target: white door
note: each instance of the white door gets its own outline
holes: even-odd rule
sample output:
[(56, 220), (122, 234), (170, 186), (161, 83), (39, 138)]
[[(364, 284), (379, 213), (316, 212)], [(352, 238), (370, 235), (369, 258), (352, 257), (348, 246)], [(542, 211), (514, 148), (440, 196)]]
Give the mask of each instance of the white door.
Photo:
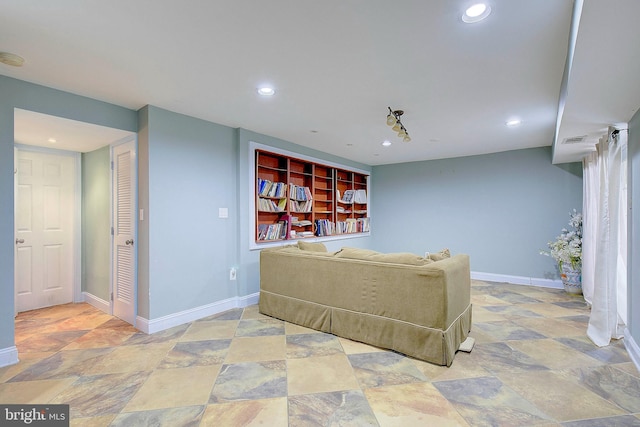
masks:
[(137, 182), (136, 177), (136, 142), (134, 140), (113, 147), (113, 227), (114, 231), (113, 248), (113, 314), (133, 325), (135, 324), (137, 279), (136, 266), (136, 197)]
[(20, 312), (55, 305), (73, 302), (73, 206), (75, 190), (75, 158), (68, 156), (18, 150), (16, 167), (15, 228), (15, 273), (16, 311)]

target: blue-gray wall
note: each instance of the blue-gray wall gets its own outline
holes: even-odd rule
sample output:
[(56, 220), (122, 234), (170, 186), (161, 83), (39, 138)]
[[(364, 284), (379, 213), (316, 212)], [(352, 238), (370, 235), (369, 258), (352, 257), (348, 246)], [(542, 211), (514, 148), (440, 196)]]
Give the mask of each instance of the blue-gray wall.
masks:
[(111, 182), (110, 159), (110, 147), (106, 146), (92, 152), (82, 154), (82, 290), (106, 301), (110, 300), (111, 248)]
[(373, 168), (373, 207), (372, 224), (374, 248), (381, 251), (406, 251), (422, 254), (448, 248), (454, 253), (466, 253), (470, 255), (472, 271), (486, 273), (543, 279), (558, 278), (552, 258), (539, 255), (539, 251), (568, 224), (570, 210), (575, 208), (580, 212), (582, 205), (582, 175), (580, 163), (558, 166), (551, 165), (551, 147), (544, 147), (468, 157), (378, 166)]
[(640, 345), (640, 112), (637, 112), (629, 123), (628, 153), (629, 177), (629, 183), (628, 187), (629, 193), (628, 238), (629, 242), (628, 275), (628, 328), (636, 345)]
[(3, 76), (0, 76), (0, 351), (14, 346), (14, 210), (13, 148), (14, 144), (14, 108), (18, 108), (134, 132), (137, 132), (137, 117), (136, 112), (125, 108)]
[[(149, 289), (149, 294), (138, 293), (139, 301), (149, 298), (149, 320), (237, 296), (236, 284), (229, 280), (228, 268), (236, 263), (237, 221), (237, 172), (235, 129), (149, 106), (146, 110), (147, 139), (139, 143), (147, 147), (139, 152), (139, 161), (148, 163), (148, 182), (141, 180), (138, 184), (149, 188), (140, 189), (148, 194), (148, 206), (140, 205), (145, 210), (148, 232), (148, 266), (140, 266), (148, 269), (148, 282), (140, 287)], [(229, 209), (229, 218), (218, 218), (218, 210), (225, 207)]]

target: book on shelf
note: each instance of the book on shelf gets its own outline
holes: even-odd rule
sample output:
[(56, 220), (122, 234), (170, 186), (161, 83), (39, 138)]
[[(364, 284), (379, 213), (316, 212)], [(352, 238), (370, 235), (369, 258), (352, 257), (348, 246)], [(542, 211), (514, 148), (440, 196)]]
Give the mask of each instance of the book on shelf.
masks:
[(345, 221), (338, 221), (336, 224), (336, 234), (344, 234), (355, 233), (370, 232), (369, 217), (355, 219), (355, 218), (346, 219)]
[(257, 240), (265, 240), (268, 228), (268, 225), (266, 224), (258, 224), (258, 231)]
[(367, 194), (365, 189), (359, 189), (355, 191), (355, 203), (364, 204), (368, 203), (367, 202)]
[(347, 209), (341, 206), (337, 206), (336, 208), (336, 212), (339, 213), (344, 213), (346, 214), (351, 213), (351, 210)]
[(299, 212), (304, 213), (313, 211), (312, 210), (312, 200), (303, 201), (299, 201), (291, 199), (289, 204), (290, 206), (290, 211), (293, 212)]
[(286, 232), (286, 228), (283, 223), (278, 223), (274, 224), (259, 224), (258, 229), (258, 240), (265, 241), (282, 239), (284, 234)]
[(273, 182), (269, 180), (258, 178), (258, 194), (260, 197), (281, 198), (287, 198), (287, 184), (280, 182)]
[(326, 236), (333, 235), (335, 231), (335, 224), (327, 219), (320, 219), (315, 221), (315, 229), (316, 227), (315, 234), (317, 236)]
[(356, 219), (352, 218), (349, 218), (344, 221), (340, 221), (336, 222), (336, 234), (340, 234), (355, 233), (357, 232), (357, 223)]
[(263, 241), (272, 240), (276, 240), (281, 232), (282, 224), (258, 224), (258, 240), (265, 240)]
[(290, 184), (289, 194), (289, 198), (293, 200), (302, 201), (308, 201), (312, 200), (312, 195), (309, 187), (298, 186), (294, 184)]
[(283, 214), (280, 218), (276, 223), (271, 224), (267, 224), (263, 223), (258, 225), (258, 233), (257, 240), (262, 240), (266, 241), (271, 240), (284, 240), (288, 239), (290, 235), (292, 222), (291, 220), (291, 216), (287, 214)]
[(312, 222), (309, 220), (297, 220), (293, 221), (293, 219), (291, 225), (294, 226), (299, 227), (303, 227), (312, 225)]
[(279, 231), (279, 239), (283, 239), (283, 240), (287, 239), (290, 235), (291, 229), (291, 223), (290, 219), (291, 219), (290, 215), (286, 214), (285, 213), (278, 221), (278, 223), (281, 227)]
[(287, 199), (279, 199), (276, 203), (273, 199), (258, 198), (258, 210), (264, 212), (284, 212), (286, 209), (286, 203)]
[(337, 198), (340, 203), (347, 204), (352, 204), (354, 200), (354, 194), (355, 194), (354, 190), (345, 190), (344, 194), (341, 198), (340, 193), (340, 192), (341, 191), (337, 190)]
[(362, 218), (358, 218), (357, 221), (358, 226), (357, 227), (357, 232), (369, 232), (370, 230), (370, 219), (369, 217), (366, 217)]

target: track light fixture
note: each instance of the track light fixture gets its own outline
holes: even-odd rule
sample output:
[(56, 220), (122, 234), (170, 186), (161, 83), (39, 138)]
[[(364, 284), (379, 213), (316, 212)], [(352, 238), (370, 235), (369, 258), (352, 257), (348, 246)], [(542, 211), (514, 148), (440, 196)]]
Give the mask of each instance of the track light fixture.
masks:
[(387, 125), (391, 126), (393, 131), (397, 133), (398, 137), (403, 138), (403, 142), (410, 142), (411, 140), (406, 129), (402, 123), (401, 124), (400, 116), (404, 114), (404, 110), (393, 110), (388, 106), (389, 112), (386, 121)]

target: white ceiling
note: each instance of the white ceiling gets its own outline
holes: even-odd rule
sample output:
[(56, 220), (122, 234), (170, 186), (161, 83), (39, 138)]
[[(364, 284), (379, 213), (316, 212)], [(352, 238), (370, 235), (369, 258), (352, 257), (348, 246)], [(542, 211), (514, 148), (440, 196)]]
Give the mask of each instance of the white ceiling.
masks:
[(20, 144), (33, 145), (78, 152), (90, 152), (110, 144), (124, 139), (131, 135), (131, 132), (106, 127), (62, 118), (15, 108), (14, 113), (14, 141)]
[[(470, 0), (353, 0), (349, 1), (273, 0), (266, 2), (247, 0), (224, 1), (196, 0), (185, 2), (166, 0), (57, 1), (3, 0), (0, 4), (0, 49), (26, 58), (21, 69), (0, 64), (0, 74), (82, 95), (137, 110), (147, 104), (229, 126), (244, 128), (371, 165), (481, 154), (553, 144), (564, 69), (567, 57), (573, 0), (489, 0), (493, 13), (481, 23), (463, 24), (461, 17)], [(609, 124), (628, 122), (640, 104), (640, 86), (634, 78), (640, 75), (640, 30), (635, 21), (640, 13), (640, 0), (585, 0), (558, 138), (597, 134)], [(412, 138), (412, 143), (404, 143), (384, 124), (388, 106), (406, 111), (402, 120)], [(50, 134), (36, 116), (25, 113), (16, 122), (16, 139), (33, 132), (34, 140)], [(590, 145), (556, 145), (554, 162), (574, 161), (590, 150)], [(273, 83), (277, 95), (261, 99), (255, 91), (261, 83)], [(516, 128), (505, 127), (506, 120), (519, 116), (524, 123)], [(386, 138), (394, 143), (386, 149), (380, 145)], [(55, 137), (63, 145), (64, 136)]]

